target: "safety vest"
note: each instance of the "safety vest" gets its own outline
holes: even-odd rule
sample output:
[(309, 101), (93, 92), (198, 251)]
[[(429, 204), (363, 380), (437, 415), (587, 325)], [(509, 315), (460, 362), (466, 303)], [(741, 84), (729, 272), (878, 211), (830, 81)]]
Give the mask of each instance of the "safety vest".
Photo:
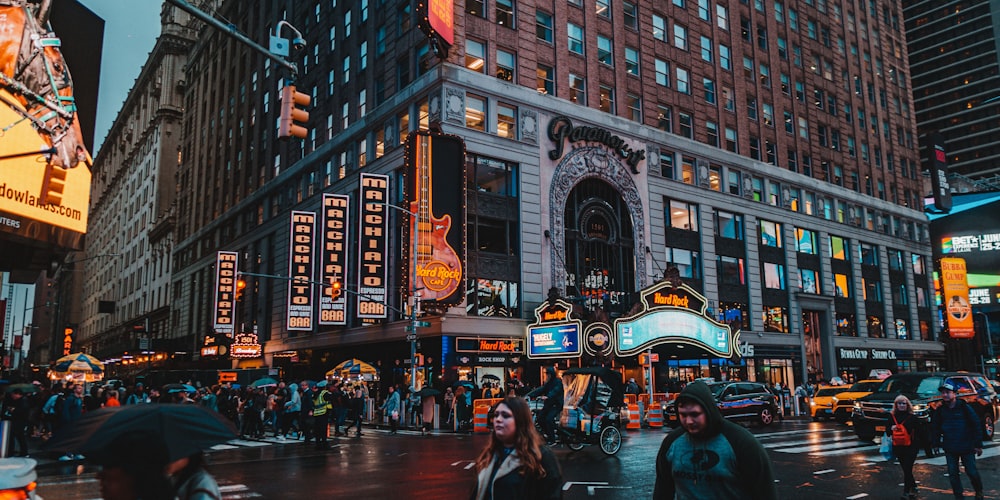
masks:
[(324, 415), (333, 408), (331, 402), (327, 401), (326, 397), (329, 393), (327, 390), (323, 389), (313, 400), (314, 407), (313, 412), (313, 416), (320, 416)]

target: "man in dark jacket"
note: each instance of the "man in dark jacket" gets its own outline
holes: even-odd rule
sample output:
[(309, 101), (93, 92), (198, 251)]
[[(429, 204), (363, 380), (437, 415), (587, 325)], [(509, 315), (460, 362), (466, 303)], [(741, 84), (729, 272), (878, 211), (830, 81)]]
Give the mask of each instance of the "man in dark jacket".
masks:
[(312, 390), (308, 381), (302, 381), (300, 386), (302, 394), (300, 402), (299, 425), (303, 438), (304, 443), (309, 443), (313, 438), (313, 431), (314, 427), (313, 422), (313, 411), (314, 407)]
[(942, 448), (946, 457), (950, 481), (955, 498), (964, 498), (959, 468), (959, 459), (964, 464), (966, 473), (975, 490), (976, 500), (983, 500), (983, 484), (976, 466), (976, 456), (982, 455), (982, 432), (978, 417), (965, 401), (958, 398), (954, 386), (950, 383), (945, 383), (939, 389), (942, 395), (942, 405), (934, 411), (931, 417), (932, 427), (932, 441)]
[(777, 499), (770, 460), (764, 448), (748, 430), (724, 419), (708, 386), (702, 382), (694, 382), (687, 385), (678, 397), (676, 409), (681, 426), (668, 434), (663, 441), (656, 457), (656, 479), (653, 496), (654, 500), (685, 499)]
[[(13, 456), (28, 457), (27, 433), (27, 429), (29, 413), (30, 408), (27, 400), (24, 396), (23, 390), (19, 388), (14, 388), (5, 403), (0, 396), (0, 402), (3, 402), (4, 411), (3, 415), (5, 419), (10, 421), (11, 431), (11, 438), (8, 450), (8, 456)], [(18, 450), (15, 454), (15, 445)]]
[(527, 396), (529, 398), (539, 396), (544, 400), (543, 407), (540, 413), (536, 418), (541, 418), (541, 426), (547, 441), (550, 445), (556, 441), (554, 423), (555, 419), (562, 409), (563, 403), (563, 387), (561, 379), (557, 374), (553, 366), (546, 367), (547, 379), (544, 385), (530, 392)]

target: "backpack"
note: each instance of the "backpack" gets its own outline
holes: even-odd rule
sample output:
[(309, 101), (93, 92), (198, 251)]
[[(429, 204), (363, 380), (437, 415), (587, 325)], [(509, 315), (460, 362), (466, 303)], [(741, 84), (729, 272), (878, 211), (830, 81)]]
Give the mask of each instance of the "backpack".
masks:
[(892, 416), (893, 420), (896, 424), (894, 429), (892, 431), (892, 442), (893, 446), (910, 446), (912, 442), (911, 436), (908, 430), (896, 420), (895, 415)]
[(44, 414), (51, 415), (55, 415), (57, 412), (56, 406), (57, 400), (61, 398), (60, 394), (52, 394), (49, 398), (44, 405), (42, 411)]

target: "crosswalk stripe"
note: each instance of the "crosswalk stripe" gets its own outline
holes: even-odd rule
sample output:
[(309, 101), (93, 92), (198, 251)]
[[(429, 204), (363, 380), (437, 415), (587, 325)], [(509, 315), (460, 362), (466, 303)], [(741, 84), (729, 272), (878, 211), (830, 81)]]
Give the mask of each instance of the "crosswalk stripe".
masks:
[(803, 440), (782, 442), (770, 442), (763, 445), (766, 448), (776, 448), (783, 447), (806, 444), (810, 444), (815, 445), (830, 442), (834, 442), (850, 440), (857, 440), (852, 436), (847, 436), (842, 435), (836, 436), (830, 439), (824, 439), (820, 441), (816, 438)]
[(851, 449), (851, 451), (857, 451), (859, 443), (855, 441), (851, 442), (829, 443), (817, 443), (807, 446), (803, 446), (787, 448), (777, 448), (773, 451), (784, 453), (807, 453), (814, 454), (821, 453), (827, 450), (832, 450)]

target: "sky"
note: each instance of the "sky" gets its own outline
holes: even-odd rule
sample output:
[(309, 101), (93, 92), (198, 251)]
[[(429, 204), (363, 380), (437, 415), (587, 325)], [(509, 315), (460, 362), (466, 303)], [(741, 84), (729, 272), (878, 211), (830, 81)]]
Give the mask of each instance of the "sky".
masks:
[(92, 155), (96, 155), (142, 68), (160, 33), (160, 22), (161, 0), (78, 0), (86, 7), (105, 21), (103, 51), (95, 131), (95, 146)]

